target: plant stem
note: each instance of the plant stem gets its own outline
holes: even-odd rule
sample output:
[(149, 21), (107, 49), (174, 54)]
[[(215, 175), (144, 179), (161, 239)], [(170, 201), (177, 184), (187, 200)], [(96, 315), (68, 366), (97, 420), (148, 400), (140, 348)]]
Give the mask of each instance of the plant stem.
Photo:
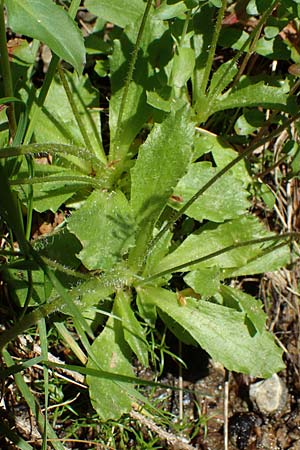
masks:
[(62, 70), (61, 64), (58, 64), (58, 72), (63, 86), (68, 99), (70, 105), (76, 121), (81, 133), (84, 140), (85, 144), (89, 151), (93, 152), (93, 147), (90, 140), (81, 118), (80, 113), (74, 100), (73, 95), (70, 88), (63, 69)]
[(210, 102), (213, 102), (222, 92), (228, 85), (231, 81), (231, 77), (228, 81), (227, 76), (231, 69), (234, 64), (236, 64), (246, 48), (253, 40), (273, 10), (278, 4), (280, 0), (275, 0), (273, 4), (270, 5), (262, 15), (259, 21), (255, 27), (252, 31), (249, 36), (240, 49), (231, 60), (231, 64), (227, 68), (227, 69), (223, 75), (222, 80), (215, 86), (213, 90), (209, 92)]
[(129, 89), (138, 55), (138, 53), (142, 38), (146, 23), (150, 10), (152, 4), (152, 0), (147, 0), (147, 3), (142, 19), (139, 29), (136, 41), (129, 64), (128, 74), (126, 78), (122, 96), (119, 111), (116, 128), (115, 136), (111, 151), (110, 161), (113, 161), (120, 158), (122, 162), (126, 155), (118, 154), (118, 148), (120, 144), (121, 137), (123, 129), (123, 117), (128, 94)]
[(0, 350), (2, 350), (7, 344), (15, 339), (18, 335), (22, 333), (43, 318), (57, 310), (61, 307), (62, 301), (60, 297), (55, 300), (49, 303), (47, 303), (37, 308), (32, 312), (26, 315), (18, 322), (12, 327), (8, 329), (1, 333), (0, 338)]
[[(0, 47), (1, 63), (3, 80), (4, 92), (5, 97), (12, 97), (14, 96), (12, 79), (8, 54), (6, 38), (6, 32), (4, 10), (4, 0), (1, 0), (0, 7)], [(13, 139), (16, 133), (17, 126), (16, 121), (14, 104), (15, 103), (11, 102), (8, 107), (7, 112), (8, 122), (9, 126), (10, 136)]]
[(186, 14), (185, 20), (181, 37), (180, 38), (180, 46), (181, 48), (184, 42), (185, 38), (185, 37), (187, 33), (189, 23), (191, 18), (192, 12), (192, 10), (189, 10)]
[(227, 4), (227, 0), (222, 0), (222, 5), (218, 12), (217, 20), (214, 33), (209, 51), (204, 73), (202, 83), (200, 90), (201, 94), (199, 95), (205, 95), (207, 89), (210, 73), (212, 68), (213, 60), (215, 53), (218, 40), (222, 25), (222, 21), (225, 11)]

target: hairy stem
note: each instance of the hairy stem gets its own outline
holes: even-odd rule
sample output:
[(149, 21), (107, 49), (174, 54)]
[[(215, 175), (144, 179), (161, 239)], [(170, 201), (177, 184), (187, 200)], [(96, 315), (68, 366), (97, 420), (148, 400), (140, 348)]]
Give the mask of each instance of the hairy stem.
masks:
[[(3, 78), (4, 94), (7, 97), (13, 97), (13, 86), (11, 73), (6, 39), (6, 32), (4, 10), (4, 0), (1, 0), (0, 7), (0, 46), (1, 66), (1, 70)], [(10, 136), (13, 139), (16, 133), (17, 126), (16, 121), (14, 103), (12, 102), (8, 104), (7, 114), (8, 122), (9, 126)]]
[(217, 44), (222, 25), (222, 21), (227, 3), (227, 0), (222, 0), (222, 5), (218, 13), (215, 29), (210, 47), (208, 56), (203, 77), (202, 84), (200, 90), (200, 91), (204, 96), (207, 89), (210, 74), (212, 67), (213, 61), (215, 54)]
[(123, 160), (126, 155), (120, 154), (119, 155), (118, 148), (119, 147), (123, 129), (123, 117), (128, 94), (129, 88), (132, 78), (134, 70), (138, 55), (138, 53), (146, 23), (150, 10), (152, 4), (152, 0), (147, 0), (147, 4), (144, 12), (134, 48), (131, 59), (130, 58), (128, 73), (126, 78), (122, 96), (118, 116), (115, 136), (110, 157), (110, 160), (113, 161), (119, 159)]

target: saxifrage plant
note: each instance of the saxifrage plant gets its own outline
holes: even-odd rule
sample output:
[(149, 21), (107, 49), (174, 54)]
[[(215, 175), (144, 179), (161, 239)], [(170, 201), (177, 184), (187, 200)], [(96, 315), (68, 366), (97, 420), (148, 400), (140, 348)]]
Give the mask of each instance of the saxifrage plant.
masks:
[[(85, 6), (100, 18), (93, 34), (87, 37), (85, 43), (73, 19), (80, 2), (72, 1), (68, 13), (50, 0), (7, 0), (0, 6), (6, 5), (9, 24), (14, 31), (35, 38), (30, 47), (26, 40), (13, 56), (12, 74), (8, 64), (3, 65), (2, 105), (8, 105), (7, 120), (3, 113), (0, 156), (1, 216), (11, 232), (4, 240), (1, 269), (15, 305), (19, 308), (21, 319), (0, 335), (1, 348), (36, 322), (43, 329), (43, 320), (54, 311), (71, 316), (86, 354), (80, 360), (87, 365), (71, 367), (86, 374), (92, 404), (102, 419), (115, 418), (130, 410), (133, 401), (145, 401), (133, 386), (142, 382), (134, 376), (132, 362), (133, 354), (145, 366), (149, 365), (146, 328), (155, 327), (158, 316), (182, 342), (200, 346), (228, 369), (265, 378), (284, 368), (282, 352), (265, 326), (266, 317), (259, 300), (226, 284), (229, 278), (275, 270), (290, 262), (292, 233), (277, 235), (268, 231), (260, 221), (249, 212), (251, 179), (244, 160), (255, 148), (278, 134), (298, 117), (291, 74), (283, 79), (243, 75), (236, 62), (254, 50), (260, 31), (276, 9), (280, 30), (282, 10), (293, 16), (298, 2), (270, 1), (260, 16), (261, 1), (248, 4), (260, 18), (251, 33), (238, 42), (238, 35), (231, 46), (238, 49), (235, 56), (212, 71), (216, 45), (227, 37), (220, 32), (227, 1), (164, 1), (158, 6), (153, 1), (86, 0)], [(218, 136), (205, 130), (205, 124), (225, 109), (257, 107), (276, 110), (277, 129), (240, 153)], [(109, 104), (109, 148), (103, 144), (98, 109), (98, 95), (86, 75), (81, 74), (86, 53), (102, 55), (95, 68), (101, 76), (109, 73), (111, 93)], [(73, 212), (60, 228), (37, 240), (30, 241), (33, 211), (57, 211), (63, 204)], [(46, 43), (54, 53), (42, 88), (36, 89), (30, 80), (38, 43), (35, 39)], [(103, 25), (107, 21), (115, 24), (110, 41), (103, 40)], [(36, 158), (51, 154), (52, 164), (41, 165)], [(60, 57), (72, 65), (77, 73), (65, 70), (59, 61)], [(2, 353), (8, 366), (13, 364), (7, 349)], [(45, 350), (40, 359), (46, 368), (50, 366)], [(8, 62), (6, 47), (2, 42), (1, 57)], [(171, 277), (179, 272), (182, 281), (176, 285)], [(25, 207), (28, 216), (24, 227), (22, 213)], [(4, 15), (0, 36), (4, 42)]]

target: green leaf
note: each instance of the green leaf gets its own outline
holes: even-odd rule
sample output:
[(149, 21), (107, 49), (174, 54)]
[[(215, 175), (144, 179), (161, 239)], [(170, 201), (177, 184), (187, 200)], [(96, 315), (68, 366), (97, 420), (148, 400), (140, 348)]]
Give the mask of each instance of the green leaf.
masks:
[(121, 318), (124, 336), (125, 341), (127, 342), (131, 349), (138, 359), (143, 366), (148, 367), (148, 351), (147, 342), (145, 337), (145, 333), (141, 325), (137, 319), (131, 307), (131, 299), (129, 295), (123, 291), (119, 291), (116, 296), (114, 308), (115, 313)]
[(170, 316), (162, 311), (163, 310), (159, 310), (159, 315), (163, 322), (177, 339), (187, 345), (197, 346), (197, 341), (195, 341), (191, 335), (188, 331), (188, 330), (183, 327)]
[(208, 352), (213, 359), (223, 364), (227, 369), (248, 374), (253, 376), (266, 378), (285, 367), (281, 358), (282, 350), (275, 345), (272, 335), (264, 330), (251, 336), (245, 321), (245, 314), (223, 306), (204, 301), (197, 301), (191, 298), (186, 299), (187, 303), (185, 307), (179, 306), (175, 294), (161, 288), (149, 287), (144, 289), (144, 296), (166, 314), (178, 323), (198, 342), (200, 346)]
[[(28, 292), (28, 290), (30, 287), (28, 280), (27, 274), (19, 269), (10, 269), (1, 274), (3, 279), (7, 285), (12, 299), (16, 307), (23, 307), (25, 304)], [(52, 286), (45, 277), (43, 272), (39, 270), (34, 270), (31, 275), (32, 279), (31, 287), (32, 291), (30, 303), (29, 306), (38, 305), (44, 302), (49, 298), (52, 291)]]
[(275, 250), (277, 251), (272, 251), (272, 246), (269, 247), (269, 251), (262, 255), (261, 256), (257, 255), (250, 257), (248, 262), (241, 267), (231, 268), (225, 269), (223, 273), (225, 278), (240, 276), (251, 275), (257, 274), (265, 272), (271, 272), (283, 267), (290, 263), (291, 259), (291, 251), (288, 245), (285, 245)]
[(145, 9), (145, 3), (140, 0), (114, 0), (113, 2), (110, 0), (86, 0), (85, 3), (86, 8), (88, 8), (90, 12), (98, 16), (108, 22), (111, 22), (123, 28), (127, 25), (131, 24), (135, 22), (140, 19)]
[(273, 60), (275, 59), (282, 60), (291, 60), (291, 49), (289, 46), (288, 42), (283, 41), (281, 37), (277, 35), (274, 39), (267, 39), (264, 37), (260, 38), (257, 43), (255, 49), (256, 53)]
[[(270, 270), (274, 270), (274, 262), (277, 258), (277, 268), (282, 267), (282, 257), (280, 253), (282, 249), (273, 252), (266, 256), (260, 256), (268, 249), (274, 248), (270, 243), (251, 245), (244, 247), (231, 250), (189, 267), (188, 263), (222, 249), (233, 245), (237, 243), (265, 237), (272, 236), (259, 221), (256, 217), (250, 215), (246, 215), (236, 219), (231, 220), (219, 225), (209, 223), (196, 232), (187, 237), (179, 247), (172, 253), (166, 256), (158, 265), (155, 269), (156, 274), (165, 270), (169, 270), (181, 264), (186, 264), (184, 271), (199, 269), (206, 267), (218, 266), (222, 269), (220, 273), (220, 278), (223, 279), (233, 272), (243, 272), (245, 267), (251, 260), (253, 265), (257, 264), (257, 258), (262, 258), (264, 263), (263, 266), (258, 264), (259, 269), (263, 268), (262, 272)], [(284, 248), (288, 249), (287, 244)], [(270, 267), (267, 263), (270, 262)], [(271, 259), (268, 258), (272, 255)]]
[(211, 267), (192, 271), (187, 274), (184, 278), (184, 280), (189, 286), (193, 288), (195, 292), (205, 297), (209, 297), (213, 295), (219, 291), (220, 285), (220, 269), (217, 267)]
[[(236, 28), (232, 26), (228, 26), (230, 27), (223, 27), (221, 31), (219, 39), (218, 44), (219, 45), (226, 48), (230, 47), (236, 50), (240, 50), (245, 44), (248, 38), (249, 38), (249, 34), (245, 31), (239, 28)], [(243, 51), (247, 52), (249, 49), (249, 44), (243, 48)]]
[[(188, 208), (185, 214), (200, 221), (207, 219), (216, 222), (221, 222), (238, 216), (245, 213), (247, 209), (250, 205), (248, 199), (249, 194), (243, 186), (244, 182), (235, 178), (229, 171), (224, 175), (208, 190)], [(172, 206), (178, 210), (186, 204), (194, 194), (212, 178), (217, 173), (218, 169), (211, 166), (210, 162), (199, 162), (191, 165), (187, 173), (179, 182), (174, 191), (174, 195), (183, 199), (181, 203), (172, 202)]]
[(185, 110), (180, 110), (175, 113), (171, 113), (162, 124), (155, 124), (145, 143), (141, 146), (137, 160), (135, 165), (131, 172), (131, 204), (139, 229), (139, 234), (137, 238), (136, 249), (133, 258), (137, 258), (145, 252), (147, 244), (152, 237), (153, 228), (169, 198), (180, 177), (185, 173), (191, 157), (191, 144), (194, 132), (194, 128), (189, 116), (189, 111)]
[(235, 289), (229, 286), (221, 286), (221, 294), (224, 300), (224, 304), (229, 307), (231, 302), (235, 302), (238, 306), (240, 310), (244, 312), (251, 321), (255, 328), (259, 333), (263, 333), (267, 317), (262, 308), (263, 308), (261, 301), (256, 299), (250, 295), (247, 294), (238, 289)]
[[(110, 295), (114, 293), (116, 288), (115, 284), (104, 278), (103, 279), (99, 276), (94, 276), (89, 279), (80, 283), (71, 289), (69, 294), (74, 302), (76, 303), (83, 316), (92, 328), (96, 329), (97, 325), (106, 321), (107, 316), (111, 315), (111, 302)], [(58, 310), (66, 314), (68, 313), (67, 307), (64, 305)]]
[[(94, 341), (91, 347), (102, 370), (125, 376), (133, 376), (133, 371), (129, 361), (131, 356), (128, 346), (124, 340), (121, 322), (110, 316), (103, 331)], [(111, 380), (105, 377), (101, 378), (101, 373), (98, 377), (87, 375), (86, 380), (89, 387), (90, 398), (93, 406), (102, 420), (115, 419), (119, 419), (121, 415), (130, 411), (132, 401), (128, 393), (132, 389), (132, 385), (123, 381)], [(87, 365), (87, 369), (98, 369), (93, 360), (89, 359)]]
[(59, 208), (60, 206), (81, 189), (82, 191), (87, 188), (89, 189), (94, 183), (93, 178), (84, 176), (79, 172), (62, 167), (51, 165), (46, 165), (34, 163), (35, 173), (34, 177), (31, 179), (28, 178), (28, 171), (24, 164), (20, 170), (16, 179), (12, 181), (14, 188), (19, 193), (19, 197), (25, 204), (27, 200), (28, 190), (28, 182), (33, 182), (33, 191), (34, 209), (39, 212), (43, 212), (49, 210), (55, 213)]
[(173, 59), (172, 76), (172, 86), (173, 84), (177, 87), (180, 88), (184, 86), (192, 75), (194, 69), (195, 63), (195, 53), (192, 48), (182, 47), (178, 47)]
[(184, 2), (185, 1), (178, 1), (175, 3), (169, 4), (166, 2), (164, 2), (155, 10), (154, 15), (155, 18), (161, 20), (167, 20), (172, 18), (177, 17), (185, 13), (188, 9), (188, 8)]
[(81, 247), (79, 242), (74, 235), (69, 232), (66, 227), (61, 229), (57, 228), (50, 234), (44, 235), (34, 241), (34, 249), (42, 255), (47, 257), (60, 264), (68, 268), (78, 269), (80, 263), (79, 259), (76, 257), (76, 253), (80, 251)]
[(147, 103), (155, 108), (165, 112), (170, 112), (172, 108), (173, 100), (172, 91), (169, 91), (168, 99), (167, 97), (166, 99), (162, 97), (161, 92), (153, 91), (147, 91)]
[(238, 70), (237, 66), (230, 60), (220, 66), (213, 75), (209, 88), (209, 96), (215, 95), (215, 92), (222, 93), (225, 88), (229, 85), (237, 74)]
[(252, 106), (263, 106), (267, 108), (271, 108), (283, 110), (286, 110), (287, 101), (288, 97), (287, 93), (289, 89), (286, 83), (281, 82), (281, 86), (269, 86), (262, 81), (254, 84), (250, 84), (247, 86), (228, 91), (217, 99), (212, 108), (213, 112), (239, 107)]
[[(233, 149), (223, 138), (208, 132), (205, 130), (198, 128), (194, 138), (194, 152), (193, 159), (194, 161), (200, 157), (205, 153), (211, 152), (213, 156), (216, 166), (220, 169), (224, 168), (228, 164), (238, 156), (236, 150)], [(244, 182), (244, 187), (247, 187), (252, 181), (247, 170), (246, 165), (244, 160), (243, 160), (236, 164), (230, 169), (230, 173), (237, 179)]]
[[(35, 127), (35, 138), (40, 143), (49, 143), (70, 144), (85, 148), (86, 145), (79, 129), (64, 89), (59, 79), (55, 78), (52, 82), (44, 105), (40, 113), (40, 118)], [(94, 149), (102, 146), (100, 135), (100, 120), (98, 111), (93, 111), (93, 108), (99, 107), (99, 95), (96, 90), (92, 87), (87, 75), (78, 77), (74, 74), (66, 72), (65, 74), (73, 94), (73, 99), (79, 111), (83, 124)], [(79, 154), (77, 159), (81, 159), (81, 165), (84, 166), (84, 155)]]
[[(73, 145), (59, 144), (57, 143), (53, 144), (37, 144), (33, 143), (33, 144), (0, 148), (0, 158), (6, 158), (16, 156), (27, 155), (31, 156), (34, 155), (40, 156), (39, 155), (44, 153), (54, 155), (56, 158), (56, 163), (61, 160), (68, 161), (68, 166), (70, 166), (70, 158), (72, 161), (72, 165), (86, 174), (90, 173), (92, 171), (99, 171), (103, 168), (103, 164), (95, 155), (84, 148)], [(51, 166), (48, 166), (45, 170), (51, 171)]]
[(5, 0), (8, 12), (9, 25), (15, 33), (23, 34), (39, 40), (47, 44), (50, 49), (61, 58), (68, 62), (75, 68), (78, 73), (82, 72), (85, 61), (85, 50), (83, 37), (77, 26), (64, 9), (56, 4), (51, 0)]
[(89, 270), (98, 269), (111, 269), (122, 257), (134, 243), (135, 224), (131, 211), (125, 196), (121, 191), (113, 192), (94, 191), (79, 210), (74, 212), (68, 222), (68, 226), (71, 232), (75, 234), (84, 247), (78, 256), (82, 262)]
[(234, 126), (235, 132), (239, 135), (248, 135), (252, 133), (264, 124), (265, 120), (265, 115), (263, 111), (259, 111), (255, 109), (245, 109), (242, 114), (237, 120)]
[(137, 296), (136, 301), (140, 316), (141, 315), (142, 316), (146, 323), (153, 327), (155, 326), (155, 324), (157, 317), (157, 311), (156, 307), (153, 303), (149, 297), (144, 295), (144, 290), (139, 288), (137, 288)]

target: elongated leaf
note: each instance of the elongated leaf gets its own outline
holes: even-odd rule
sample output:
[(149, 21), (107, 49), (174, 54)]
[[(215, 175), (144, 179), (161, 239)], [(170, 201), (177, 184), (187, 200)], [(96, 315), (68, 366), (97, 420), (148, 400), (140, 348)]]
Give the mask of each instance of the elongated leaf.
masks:
[(145, 3), (140, 0), (114, 0), (113, 2), (110, 0), (86, 0), (85, 5), (89, 10), (91, 12), (96, 15), (100, 18), (106, 21), (114, 23), (114, 24), (124, 28), (126, 25), (131, 24), (135, 22), (140, 19), (144, 11), (145, 7)]
[[(248, 199), (248, 192), (244, 187), (244, 182), (236, 179), (229, 171), (224, 176), (219, 179), (215, 184), (187, 209), (186, 214), (200, 221), (207, 219), (216, 222), (222, 222), (245, 213), (247, 209), (250, 205)], [(214, 176), (218, 169), (213, 168), (209, 162), (199, 162), (191, 165), (187, 173), (179, 182), (174, 191), (174, 195), (183, 200), (180, 203), (172, 202), (172, 206), (176, 209), (183, 207), (194, 194)]]
[(19, 198), (26, 203), (29, 183), (33, 185), (34, 210), (41, 212), (49, 210), (55, 213), (61, 205), (67, 201), (71, 197), (80, 190), (89, 189), (93, 186), (94, 182), (92, 177), (88, 177), (67, 168), (51, 165), (34, 164), (35, 170), (35, 174), (33, 178), (28, 178), (28, 172), (24, 164), (21, 168), (16, 179), (11, 182), (15, 189), (19, 194)]
[(205, 297), (213, 296), (219, 290), (220, 286), (220, 271), (218, 267), (208, 267), (210, 268), (205, 268), (189, 272), (184, 278), (185, 282), (195, 290), (195, 292)]
[(220, 93), (232, 82), (234, 78), (238, 71), (236, 64), (233, 64), (231, 60), (230, 60), (220, 66), (213, 75), (212, 78), (209, 89), (209, 96), (211, 96), (214, 92), (218, 91)]
[(148, 351), (147, 344), (144, 331), (141, 325), (134, 314), (130, 303), (131, 299), (124, 291), (120, 291), (117, 295), (115, 301), (114, 310), (117, 315), (121, 318), (122, 322), (124, 337), (131, 349), (141, 363), (146, 367), (148, 366)]
[(177, 53), (174, 56), (172, 71), (172, 81), (176, 87), (183, 87), (192, 75), (195, 64), (195, 54), (193, 48), (182, 47), (178, 47)]
[(271, 251), (272, 247), (269, 248), (270, 252), (266, 252), (266, 254), (252, 258), (244, 265), (240, 267), (233, 268), (229, 268), (225, 269), (223, 273), (225, 278), (240, 276), (251, 275), (257, 274), (265, 272), (271, 272), (276, 270), (290, 263), (291, 259), (291, 252), (289, 246), (285, 245), (276, 249), (276, 251)]
[(223, 306), (203, 301), (198, 302), (190, 297), (186, 299), (187, 303), (185, 307), (179, 306), (175, 294), (160, 288), (149, 287), (144, 289), (144, 296), (166, 314), (181, 325), (211, 356), (215, 360), (222, 363), (227, 369), (248, 374), (253, 376), (266, 378), (285, 367), (281, 358), (282, 350), (275, 345), (272, 335), (264, 330), (251, 336), (245, 322), (245, 314)]
[(260, 82), (232, 91), (230, 91), (224, 94), (213, 104), (212, 111), (215, 112), (237, 107), (254, 106), (262, 106), (275, 109), (286, 110), (287, 101), (288, 97), (286, 84), (281, 87), (268, 86), (264, 82)]
[(139, 313), (145, 321), (147, 323), (154, 328), (157, 317), (157, 311), (156, 307), (153, 303), (149, 297), (143, 295), (145, 291), (138, 289), (137, 291), (137, 295), (136, 302), (138, 307)]
[(68, 62), (76, 69), (78, 73), (82, 72), (85, 61), (85, 49), (82, 35), (75, 23), (64, 9), (56, 4), (51, 0), (5, 0), (8, 11), (9, 26), (17, 33), (26, 35), (44, 42), (57, 55)]
[[(200, 231), (190, 235), (174, 252), (166, 256), (158, 265), (155, 270), (158, 273), (164, 270), (186, 263), (187, 265), (183, 270), (198, 269), (206, 267), (218, 266), (223, 269), (220, 273), (221, 280), (226, 276), (226, 268), (232, 271), (235, 269), (243, 271), (242, 267), (251, 260), (261, 256), (265, 249), (270, 248), (270, 243), (253, 245), (241, 248), (234, 249), (215, 257), (194, 265), (189, 268), (188, 263), (199, 258), (237, 243), (264, 237), (272, 236), (254, 216), (248, 215), (232, 220), (218, 226), (213, 224), (209, 224), (200, 229)], [(269, 260), (266, 256), (264, 260), (264, 267), (260, 266), (263, 271), (274, 270), (274, 253)], [(285, 264), (281, 256), (277, 261), (277, 269)], [(271, 263), (269, 267), (268, 263)]]
[[(198, 129), (194, 139), (194, 151), (193, 160), (195, 161), (199, 158), (204, 154), (211, 152), (213, 156), (216, 165), (220, 170), (228, 164), (238, 156), (236, 151), (222, 138), (218, 136), (211, 133), (207, 133), (206, 130)], [(244, 187), (247, 187), (252, 181), (251, 176), (250, 178), (244, 159), (230, 169), (230, 173), (237, 179), (244, 183)]]
[(141, 148), (135, 165), (131, 173), (132, 184), (131, 189), (131, 203), (133, 211), (137, 219), (140, 232), (137, 241), (135, 258), (137, 254), (143, 254), (148, 241), (152, 235), (154, 225), (167, 202), (179, 178), (186, 172), (191, 156), (191, 144), (194, 131), (192, 123), (189, 118), (189, 114), (187, 110), (180, 110), (175, 113), (171, 113), (163, 123), (155, 125), (145, 143)]
[(263, 306), (260, 300), (256, 299), (250, 295), (245, 293), (238, 289), (231, 288), (230, 286), (222, 286), (221, 291), (225, 304), (226, 305), (230, 306), (230, 302), (236, 302), (240, 309), (240, 310), (244, 312), (251, 321), (254, 326), (259, 333), (262, 333), (265, 328), (265, 325), (267, 316), (264, 312), (262, 308)]
[(51, 143), (49, 144), (33, 144), (10, 147), (0, 148), (0, 159), (5, 158), (23, 155), (38, 156), (44, 153), (53, 155), (63, 160), (67, 159), (69, 161), (72, 157), (72, 165), (75, 166), (84, 173), (87, 174), (94, 170), (99, 170), (104, 167), (101, 162), (95, 155), (84, 148), (73, 145), (69, 145), (56, 143)]
[[(130, 351), (123, 337), (122, 326), (120, 321), (110, 317), (102, 333), (97, 337), (92, 345), (92, 349), (98, 360), (102, 370), (116, 374), (128, 376), (133, 376), (133, 371), (130, 362)], [(123, 381), (117, 381), (104, 378), (88, 375), (86, 379), (89, 386), (89, 391), (91, 402), (101, 419), (105, 420), (112, 419), (118, 419), (123, 413), (127, 413), (131, 408), (131, 399), (128, 393), (132, 386)], [(87, 369), (99, 369), (90, 358), (87, 365)]]
[(109, 193), (101, 191), (94, 191), (85, 202), (83, 206), (70, 217), (68, 225), (70, 231), (74, 233), (83, 245), (83, 249), (78, 256), (86, 267), (91, 270), (96, 269), (111, 269), (121, 258), (134, 243), (135, 223), (129, 205), (124, 194), (120, 191)]
[[(126, 28), (119, 41), (114, 41), (114, 48), (112, 56), (110, 58), (111, 80), (111, 96), (109, 108), (110, 110), (109, 120), (112, 146), (111, 150), (115, 160), (126, 153), (130, 145), (150, 116), (152, 111), (151, 106), (147, 103), (146, 90), (151, 90), (156, 87), (155, 78), (154, 64), (160, 63), (160, 45), (153, 49), (153, 44), (150, 50), (149, 46), (156, 40), (161, 44), (161, 40), (167, 31), (167, 25), (162, 22), (149, 18), (146, 24), (143, 34), (132, 80), (129, 86), (124, 107), (121, 123), (119, 123), (119, 119), (120, 109), (125, 88), (125, 82), (128, 75), (129, 65), (137, 35), (137, 25), (131, 22)], [(118, 142), (113, 141), (119, 126), (121, 127)], [(151, 59), (146, 60), (145, 55), (151, 52)], [(152, 61), (156, 63), (151, 64)]]
[[(35, 134), (36, 140), (40, 143), (49, 143), (70, 144), (85, 148), (86, 146), (63, 87), (59, 80), (56, 77), (52, 82), (51, 86), (40, 115), (40, 119), (35, 126)], [(92, 109), (99, 106), (99, 94), (92, 86), (86, 75), (78, 77), (74, 74), (65, 73), (73, 95), (73, 99), (79, 111), (83, 124), (88, 135), (92, 146), (97, 154), (97, 148), (102, 146), (100, 135), (100, 122), (99, 113)], [(84, 154), (82, 154), (82, 158), (84, 161)], [(77, 156), (81, 158), (81, 153)]]
[(171, 4), (167, 4), (167, 2), (165, 2), (156, 9), (154, 15), (155, 18), (161, 20), (167, 20), (181, 15), (188, 10), (188, 8), (183, 0), (179, 1), (176, 1), (178, 2)]

